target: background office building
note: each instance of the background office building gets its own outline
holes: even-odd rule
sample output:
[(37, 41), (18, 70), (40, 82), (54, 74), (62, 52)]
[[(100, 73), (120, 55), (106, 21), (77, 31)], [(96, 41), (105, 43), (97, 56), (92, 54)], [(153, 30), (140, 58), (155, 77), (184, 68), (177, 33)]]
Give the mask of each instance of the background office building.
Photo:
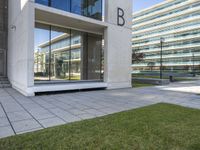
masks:
[[(168, 0), (149, 8), (133, 14), (132, 39), (133, 59), (133, 63), (132, 68), (134, 74), (145, 74), (159, 72), (161, 63), (163, 65), (162, 69), (165, 74), (186, 75), (191, 74), (194, 72), (200, 72), (200, 0)], [(161, 44), (162, 46), (162, 53), (161, 50)]]
[[(8, 77), (12, 87), (16, 89), (27, 96), (32, 96), (36, 93), (41, 92), (59, 91), (74, 90), (103, 88), (110, 89), (131, 87), (131, 36), (132, 2), (128, 0), (125, 3), (120, 0), (111, 1), (95, 0), (0, 0), (0, 16), (5, 20), (0, 20), (0, 38), (4, 39), (0, 41), (0, 50), (4, 52), (7, 57), (0, 54), (0, 62), (3, 61), (5, 62), (0, 64), (0, 76)], [(102, 14), (105, 14), (105, 18), (102, 22)], [(124, 14), (122, 19), (121, 13)], [(120, 68), (121, 72), (117, 72)]]

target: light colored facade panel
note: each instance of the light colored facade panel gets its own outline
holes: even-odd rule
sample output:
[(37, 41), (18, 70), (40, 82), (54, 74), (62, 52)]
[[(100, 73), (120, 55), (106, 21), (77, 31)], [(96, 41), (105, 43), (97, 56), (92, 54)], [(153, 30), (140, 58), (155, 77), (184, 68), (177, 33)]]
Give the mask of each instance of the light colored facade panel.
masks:
[[(9, 43), (8, 62), (8, 77), (13, 87), (22, 93), (27, 96), (33, 96), (37, 92), (60, 91), (67, 90), (88, 89), (101, 87), (110, 89), (117, 88), (126, 88), (131, 87), (131, 36), (132, 4), (131, 0), (126, 0), (126, 4), (120, 0), (110, 1), (105, 2), (106, 9), (105, 14), (105, 22), (78, 15), (57, 9), (41, 5), (42, 4), (36, 4), (34, 0), (9, 0), (9, 24), (8, 39)], [(104, 65), (104, 82), (94, 82), (74, 83), (57, 82), (45, 84), (38, 84), (34, 81), (35, 59), (35, 45), (34, 41), (35, 33), (35, 26), (36, 22), (52, 26), (74, 30), (103, 36), (105, 44), (104, 53), (105, 64)], [(117, 23), (117, 12), (118, 8), (124, 9), (124, 15), (123, 17), (126, 22), (124, 26), (119, 26)], [(100, 57), (99, 55), (96, 60), (99, 61)], [(78, 59), (73, 61), (81, 61)], [(70, 47), (73, 48), (74, 44)], [(93, 66), (93, 70), (95, 70)]]
[[(131, 22), (132, 2), (129, 0), (122, 1), (120, 0), (116, 0), (114, 1), (106, 1), (106, 15), (105, 20), (109, 25), (109, 26), (105, 32), (105, 75), (104, 73), (105, 80), (108, 84), (108, 88), (112, 89), (115, 88), (125, 88), (131, 87), (131, 68), (129, 64), (131, 64), (131, 41)], [(124, 14), (125, 24), (123, 27), (117, 25), (117, 8), (120, 8), (124, 10)]]
[(11, 0), (13, 1), (9, 1), (9, 16), (8, 43), (8, 67), (7, 65), (8, 73), (8, 77), (13, 87), (17, 89), (21, 92), (26, 95), (32, 95), (33, 93), (29, 89), (30, 86), (33, 86), (33, 80), (32, 82), (33, 77), (32, 72), (33, 74), (33, 64), (32, 66), (33, 60), (33, 55), (32, 50), (34, 40), (33, 42), (32, 38), (35, 36), (33, 31), (34, 27), (34, 7), (32, 2), (26, 1), (26, 2), (22, 0), (21, 1), (17, 0), (18, 1)]

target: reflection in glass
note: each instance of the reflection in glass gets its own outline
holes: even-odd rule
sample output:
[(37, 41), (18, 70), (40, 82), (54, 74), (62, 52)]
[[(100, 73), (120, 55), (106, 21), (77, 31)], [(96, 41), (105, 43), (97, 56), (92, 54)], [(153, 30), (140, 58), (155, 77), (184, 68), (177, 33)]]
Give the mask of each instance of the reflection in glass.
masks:
[(102, 53), (101, 55), (102, 49), (102, 36), (98, 35), (90, 34), (88, 34), (88, 55), (87, 53), (88, 57), (88, 80), (97, 80), (101, 79), (101, 66), (102, 64), (101, 59)]
[(48, 0), (35, 0), (35, 2), (43, 5), (49, 6), (50, 1)]
[(81, 56), (83, 48), (82, 40), (83, 36), (82, 38), (82, 33), (78, 31), (72, 30), (71, 31), (71, 52), (70, 57), (71, 55), (70, 66), (70, 80), (81, 80), (81, 60), (82, 62)]
[(35, 76), (35, 81), (50, 80), (76, 81), (95, 80), (102, 80), (102, 73), (103, 75), (102, 68), (102, 36), (68, 29), (36, 23), (35, 32), (35, 52), (34, 50), (35, 64), (34, 70)]
[(46, 25), (38, 24), (36, 24), (35, 31), (35, 47), (34, 53), (35, 61), (34, 66), (35, 80), (49, 80), (49, 49), (50, 51), (49, 44), (50, 26)]
[(88, 0), (88, 7), (87, 5), (88, 9), (88, 16), (95, 19), (101, 20), (102, 18), (102, 0)]
[(69, 80), (69, 60), (70, 42), (70, 30), (62, 28), (56, 27), (52, 27), (51, 30), (51, 80)]
[(85, 5), (86, 5), (86, 1), (84, 0), (72, 0), (71, 3), (71, 12), (76, 14), (83, 15), (87, 15), (84, 13), (86, 13), (84, 9)]
[(51, 7), (52, 7), (62, 10), (70, 12), (70, 0), (51, 0)]
[(101, 20), (102, 20), (102, 0), (37, 0), (34, 2), (41, 4), (52, 7), (69, 12), (84, 16), (85, 16), (96, 19)]

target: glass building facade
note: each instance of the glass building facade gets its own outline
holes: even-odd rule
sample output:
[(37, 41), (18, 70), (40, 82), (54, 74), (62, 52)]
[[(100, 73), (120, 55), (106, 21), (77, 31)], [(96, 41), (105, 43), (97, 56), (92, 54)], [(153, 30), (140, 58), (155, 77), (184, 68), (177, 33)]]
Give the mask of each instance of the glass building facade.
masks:
[(69, 12), (84, 16), (99, 20), (102, 20), (102, 0), (35, 0), (35, 2), (40, 4), (44, 5), (58, 9)]
[[(197, 74), (200, 73), (200, 1), (180, 0), (174, 0), (170, 1), (166, 1), (158, 5), (152, 7), (148, 9), (133, 14), (133, 27), (132, 25), (133, 33), (132, 39), (133, 59), (133, 74), (147, 74), (158, 73), (162, 69), (164, 73), (169, 74), (182, 74), (189, 75), (195, 73)], [(162, 53), (161, 50), (161, 38), (165, 39), (162, 43)], [(161, 63), (163, 66), (161, 69)]]
[(35, 81), (57, 81), (59, 80), (64, 81), (103, 81), (103, 67), (102, 35), (99, 35), (83, 32), (70, 29), (53, 26), (44, 24), (36, 23), (35, 26), (35, 47), (34, 54), (35, 62), (34, 69)]

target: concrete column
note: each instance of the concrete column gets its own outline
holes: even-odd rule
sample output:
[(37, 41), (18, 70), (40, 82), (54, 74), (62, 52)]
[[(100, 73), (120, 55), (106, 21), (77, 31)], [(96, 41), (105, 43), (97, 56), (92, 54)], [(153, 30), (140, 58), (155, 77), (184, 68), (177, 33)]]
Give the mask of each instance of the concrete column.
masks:
[(108, 24), (108, 28), (105, 31), (104, 35), (105, 43), (105, 62), (104, 79), (108, 84), (108, 89), (122, 88), (126, 88), (131, 87), (131, 67), (132, 45), (131, 41), (132, 35), (132, 28), (131, 30), (132, 22), (132, 0), (116, 0), (110, 1), (112, 0), (106, 0), (105, 3), (105, 22), (109, 23)]
[(30, 96), (34, 95), (34, 93), (30, 87), (34, 87), (34, 26), (35, 22), (34, 5), (33, 0), (9, 0), (8, 7), (9, 11), (8, 24), (8, 62), (7, 60), (8, 66), (8, 77), (12, 85), (12, 87), (16, 89), (25, 95)]

